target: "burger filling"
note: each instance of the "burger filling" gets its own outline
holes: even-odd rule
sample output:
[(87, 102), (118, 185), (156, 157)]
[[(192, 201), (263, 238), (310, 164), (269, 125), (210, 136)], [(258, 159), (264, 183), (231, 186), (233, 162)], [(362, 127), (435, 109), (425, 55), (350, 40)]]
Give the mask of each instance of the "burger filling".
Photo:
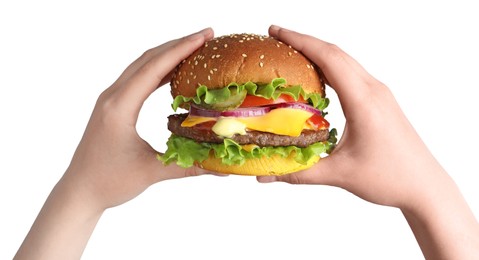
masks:
[[(291, 145), (299, 147), (306, 147), (317, 142), (328, 140), (329, 134), (329, 129), (322, 129), (318, 131), (309, 129), (305, 129), (297, 136), (280, 135), (267, 132), (257, 131), (244, 131), (244, 134), (237, 133), (228, 137), (232, 140), (241, 145), (254, 144), (262, 147), (265, 146), (286, 146)], [(219, 143), (223, 143), (225, 138), (218, 135), (212, 128), (216, 125), (214, 121), (207, 122), (195, 125), (195, 127), (182, 127), (181, 124), (187, 118), (188, 114), (175, 114), (168, 117), (168, 128), (173, 134), (195, 140), (198, 142)]]
[(174, 111), (179, 107), (190, 109), (188, 114), (176, 114), (168, 117), (168, 129), (173, 133), (167, 143), (168, 148), (164, 155), (159, 157), (165, 164), (175, 160), (179, 166), (190, 167), (196, 162), (200, 162), (208, 158), (212, 153), (226, 165), (243, 164), (246, 159), (278, 154), (286, 158), (293, 154), (296, 162), (306, 164), (310, 158), (332, 150), (336, 142), (336, 129), (329, 131), (329, 123), (324, 119), (322, 110), (327, 107), (329, 100), (316, 93), (305, 93), (300, 86), (283, 87), (286, 83), (284, 79), (279, 78), (266, 85), (257, 85), (251, 82), (241, 85), (233, 83), (224, 88), (211, 90), (204, 86), (197, 87), (197, 96), (191, 97), (177, 96), (172, 105)]

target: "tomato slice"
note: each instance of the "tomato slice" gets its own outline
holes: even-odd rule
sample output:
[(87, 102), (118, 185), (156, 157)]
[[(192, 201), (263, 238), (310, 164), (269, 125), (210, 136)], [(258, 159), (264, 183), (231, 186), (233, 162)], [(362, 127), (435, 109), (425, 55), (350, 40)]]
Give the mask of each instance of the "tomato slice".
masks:
[(300, 96), (298, 100), (294, 100), (294, 97), (291, 96), (286, 94), (281, 94), (278, 98), (274, 100), (252, 95), (247, 95), (244, 100), (243, 102), (240, 106), (241, 108), (248, 107), (253, 107), (262, 106), (281, 103), (292, 102), (297, 102), (306, 103), (308, 102), (302, 98), (304, 97)]
[(216, 121), (210, 121), (206, 122), (194, 125), (193, 127), (196, 129), (201, 130), (211, 130), (212, 128), (216, 123)]
[(316, 114), (312, 115), (307, 121), (308, 124), (315, 130), (328, 129), (330, 125), (330, 123), (320, 115)]

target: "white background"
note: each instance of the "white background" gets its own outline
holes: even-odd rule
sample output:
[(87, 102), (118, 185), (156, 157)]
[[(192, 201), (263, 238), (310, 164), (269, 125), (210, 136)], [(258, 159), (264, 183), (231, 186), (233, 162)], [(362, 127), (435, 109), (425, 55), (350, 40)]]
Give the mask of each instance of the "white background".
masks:
[[(72, 3), (59, 1), (1, 1), (0, 10), (0, 259), (12, 258), (25, 236), (53, 186), (64, 172), (79, 141), (98, 95), (115, 80), (127, 65), (149, 48), (209, 26), (213, 27), (218, 35), (243, 32), (266, 34), (269, 24), (276, 24), (318, 37), (338, 45), (355, 58), (372, 74), (391, 88), (402, 108), (433, 153), (457, 183), (475, 213), (479, 217), (478, 160), (479, 136), (477, 98), (479, 60), (478, 11), (473, 1), (327, 1), (275, 1), (267, 4), (257, 0), (231, 2), (177, 1), (79, 1)], [(423, 259), (412, 233), (399, 210), (368, 203), (341, 189), (323, 186), (296, 186), (280, 183), (266, 185), (257, 183), (255, 178), (235, 176), (225, 177), (204, 176), (157, 183), (134, 200), (106, 212), (100, 221), (84, 253), (83, 259)], [(164, 150), (167, 137), (166, 116), (171, 113), (168, 85), (151, 95), (142, 111), (138, 127), (142, 136), (159, 151)], [(334, 92), (328, 88), (331, 101), (328, 118), (340, 131), (345, 122)]]

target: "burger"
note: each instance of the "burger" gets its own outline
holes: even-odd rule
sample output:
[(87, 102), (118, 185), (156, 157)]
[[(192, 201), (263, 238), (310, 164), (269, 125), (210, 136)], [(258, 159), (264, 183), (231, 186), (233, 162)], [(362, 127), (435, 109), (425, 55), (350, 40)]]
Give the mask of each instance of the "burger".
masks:
[(175, 163), (182, 167), (191, 167), (195, 165), (211, 171), (230, 174), (249, 175), (282, 175), (309, 168), (319, 161), (320, 157), (332, 151), (336, 141), (335, 129), (329, 130), (330, 123), (324, 118), (329, 101), (325, 96), (325, 85), (319, 69), (302, 54), (290, 46), (272, 37), (252, 34), (233, 34), (215, 38), (206, 42), (190, 56), (178, 65), (171, 79), (171, 93), (174, 99), (172, 105), (174, 111), (181, 109), (188, 113), (171, 114), (168, 118), (168, 128), (172, 133), (167, 142), (167, 151), (158, 157), (164, 164)]

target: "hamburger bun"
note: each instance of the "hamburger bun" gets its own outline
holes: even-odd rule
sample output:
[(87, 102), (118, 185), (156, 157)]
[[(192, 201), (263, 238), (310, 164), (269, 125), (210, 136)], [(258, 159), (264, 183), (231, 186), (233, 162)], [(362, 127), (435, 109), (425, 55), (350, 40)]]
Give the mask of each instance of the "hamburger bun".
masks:
[[(169, 116), (168, 128), (172, 133), (165, 156), (159, 158), (166, 163), (176, 160), (179, 166), (188, 167), (195, 165), (211, 171), (230, 174), (262, 176), (269, 175), (282, 175), (309, 168), (319, 161), (322, 153), (329, 152), (335, 144), (329, 141), (329, 124), (323, 117), (322, 109), (326, 108), (328, 101), (325, 97), (325, 86), (319, 69), (301, 53), (290, 46), (272, 37), (250, 34), (232, 34), (215, 38), (207, 42), (179, 64), (171, 78), (171, 93), (174, 99), (173, 110), (179, 107), (192, 110), (192, 105), (196, 111), (204, 109), (204, 114), (177, 114)], [(239, 108), (250, 109), (269, 106), (275, 102), (294, 104), (301, 103), (305, 106), (310, 107), (308, 111), (295, 108), (294, 116), (286, 116), (286, 109), (276, 113), (266, 113), (278, 115), (274, 120), (260, 121), (261, 129), (257, 128), (257, 123), (244, 123), (242, 130), (231, 135), (222, 135), (214, 127), (206, 129), (201, 125), (208, 121), (216, 126), (216, 122), (226, 122), (220, 115), (211, 120), (215, 111), (234, 111)], [(224, 91), (231, 83), (235, 88), (249, 84), (255, 85), (260, 93), (248, 93), (239, 100), (235, 100), (233, 92), (227, 101), (213, 98), (206, 104), (204, 92), (213, 92), (218, 89)], [(226, 142), (235, 142), (239, 150), (232, 156)], [(263, 99), (262, 101), (244, 106), (248, 97)], [(320, 119), (323, 125), (305, 121), (314, 117)], [(222, 129), (237, 131), (238, 125), (229, 125)], [(283, 131), (283, 128), (292, 128), (291, 124), (298, 135)], [(261, 152), (248, 150), (252, 145), (260, 148)], [(272, 89), (269, 95), (262, 94), (260, 90)], [(235, 122), (246, 122), (239, 115)], [(306, 116), (299, 116), (299, 113), (312, 113)], [(272, 87), (273, 81), (281, 83)], [(224, 149), (218, 155), (216, 149)], [(272, 93), (279, 93), (275, 98)], [(224, 143), (224, 148), (217, 148)], [(265, 100), (272, 103), (264, 104)], [(238, 156), (244, 159), (237, 160)]]
[(312, 166), (320, 160), (320, 156), (314, 156), (305, 164), (300, 164), (293, 159), (294, 154), (285, 158), (278, 155), (274, 155), (269, 157), (264, 156), (261, 158), (250, 159), (241, 165), (226, 165), (221, 163), (221, 159), (215, 158), (212, 156), (197, 165), (201, 168), (220, 173), (241, 175), (260, 176), (268, 176), (272, 175), (279, 176), (310, 168)]
[(320, 93), (324, 98), (325, 94), (325, 86), (315, 65), (303, 55), (291, 47), (272, 37), (249, 34), (234, 34), (227, 36), (222, 36), (207, 42), (179, 65), (171, 81), (171, 93), (173, 97), (180, 95), (191, 97), (196, 95), (196, 88), (200, 85), (204, 85), (211, 89), (223, 88), (232, 82), (242, 84), (250, 81), (259, 84), (268, 84), (275, 78), (285, 78), (289, 86), (300, 85), (308, 93)]

